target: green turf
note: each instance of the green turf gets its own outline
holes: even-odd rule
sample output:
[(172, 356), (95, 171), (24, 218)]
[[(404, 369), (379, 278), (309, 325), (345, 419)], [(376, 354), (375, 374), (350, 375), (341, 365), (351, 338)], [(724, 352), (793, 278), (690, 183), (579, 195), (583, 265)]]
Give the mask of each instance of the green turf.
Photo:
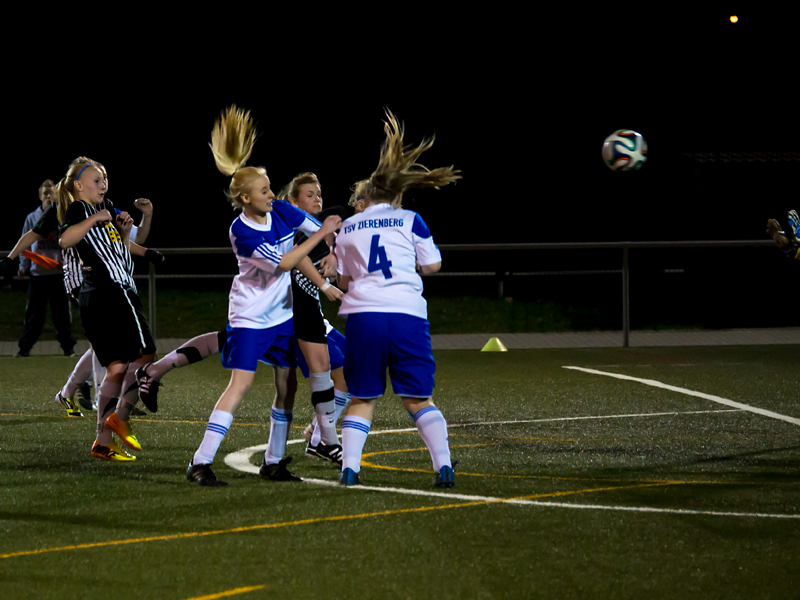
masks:
[[(800, 346), (705, 348), (511, 351), (507, 353), (438, 352), (436, 400), (448, 420), (453, 458), (458, 460), (456, 487), (439, 497), (263, 481), (224, 465), (225, 454), (266, 442), (272, 378), (264, 367), (220, 449), (214, 469), (229, 487), (209, 490), (184, 481), (184, 468), (202, 438), (207, 418), (228, 377), (215, 358), (168, 374), (161, 392), (159, 413), (136, 420), (135, 431), (144, 448), (135, 464), (106, 463), (88, 456), (94, 428), (93, 419), (67, 419), (51, 400), (75, 362), (70, 358), (0, 358), (0, 598), (99, 598), (111, 595), (139, 600), (195, 598), (250, 586), (266, 586), (233, 598), (578, 598), (794, 598), (799, 584), (800, 519), (635, 512), (510, 504), (452, 498), (454, 494), (508, 499), (521, 497), (572, 504), (800, 515), (800, 431), (797, 425), (742, 411), (685, 414), (729, 409), (711, 401), (644, 385), (563, 369), (563, 365), (576, 365), (664, 382), (800, 418)], [(431, 491), (430, 458), (416, 433), (377, 435), (378, 431), (412, 426), (396, 398), (381, 399), (366, 452), (362, 480), (368, 485)], [(297, 475), (334, 481), (338, 472), (333, 467), (302, 456), (302, 444), (288, 446)], [(307, 384), (301, 381), (292, 436), (296, 440), (311, 414)], [(684, 413), (662, 416), (510, 423), (516, 421), (665, 412)], [(83, 548), (74, 546), (128, 540), (134, 543)]]

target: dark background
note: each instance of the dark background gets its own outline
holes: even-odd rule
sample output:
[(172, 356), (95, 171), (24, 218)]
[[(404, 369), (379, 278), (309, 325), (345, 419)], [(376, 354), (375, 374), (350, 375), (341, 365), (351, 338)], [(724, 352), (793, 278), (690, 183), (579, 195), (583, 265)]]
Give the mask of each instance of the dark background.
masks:
[[(448, 5), (375, 5), (367, 10), (297, 8), (295, 14), (279, 17), (272, 7), (216, 6), (214, 14), (197, 7), (172, 16), (151, 8), (115, 18), (87, 8), (65, 12), (57, 35), (31, 36), (5, 74), (13, 106), (6, 113), (6, 206), (0, 227), (5, 250), (14, 246), (27, 213), (37, 207), (37, 186), (44, 178), (60, 179), (72, 158), (84, 154), (107, 165), (110, 197), (120, 209), (131, 209), (134, 198), (147, 196), (155, 205), (150, 247), (228, 246), (228, 228), (235, 215), (222, 193), (229, 181), (216, 170), (208, 144), (215, 117), (231, 102), (252, 110), (260, 136), (249, 164), (266, 166), (275, 191), (301, 170), (319, 175), (326, 205), (346, 203), (352, 184), (374, 170), (383, 134), (381, 119), (387, 106), (406, 123), (409, 144), (435, 133), (437, 142), (422, 162), (431, 167), (454, 163), (464, 179), (443, 189), (408, 192), (403, 205), (422, 214), (439, 243), (620, 241), (629, 240), (765, 239), (765, 222), (770, 217), (785, 221), (786, 210), (800, 207), (797, 178), (800, 162), (796, 48), (792, 48), (792, 12), (745, 10), (733, 3), (724, 10), (657, 8), (644, 10), (561, 8), (540, 9), (536, 4)], [(733, 255), (666, 254), (661, 267), (684, 268), (696, 261), (717, 265), (736, 262), (737, 271), (717, 270), (721, 286), (732, 277), (756, 277), (764, 262), (780, 264), (778, 276), (784, 275), (781, 253), (757, 250)], [(648, 162), (640, 172), (614, 173), (604, 166), (599, 153), (605, 136), (622, 127), (640, 132), (649, 144)], [(453, 259), (456, 269), (558, 269), (561, 255), (498, 256)], [(217, 260), (195, 268), (221, 272)], [(615, 254), (599, 268), (619, 267)]]

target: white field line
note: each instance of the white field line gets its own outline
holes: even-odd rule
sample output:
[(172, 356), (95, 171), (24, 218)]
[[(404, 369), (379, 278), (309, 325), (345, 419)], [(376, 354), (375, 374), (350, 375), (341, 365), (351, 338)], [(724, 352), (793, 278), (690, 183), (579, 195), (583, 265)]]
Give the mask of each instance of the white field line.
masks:
[[(697, 515), (760, 518), (800, 519), (800, 514), (781, 514), (713, 511), (684, 509), (674, 509), (651, 507), (639, 507), (608, 505), (578, 504), (520, 499), (507, 499), (492, 497), (402, 488), (359, 485), (345, 488), (348, 491), (367, 491), (399, 494), (423, 497), (435, 497), (472, 502), (485, 502), (554, 508), (597, 510), (688, 515)], [(258, 452), (264, 452), (268, 446), (264, 444), (243, 449), (225, 456), (225, 463), (232, 468), (249, 473), (258, 474), (260, 468), (249, 462), (249, 457)], [(303, 478), (304, 483), (341, 488), (337, 481), (311, 478)], [(299, 439), (287, 443), (300, 443), (306, 440)], [(379, 433), (391, 433), (390, 429)]]
[[(735, 517), (800, 519), (800, 515), (712, 511), (605, 505), (594, 505), (515, 499), (458, 494), (415, 489), (358, 485), (346, 490), (383, 492), (424, 497), (437, 497), (475, 502), (491, 502), (530, 506), (557, 508), (598, 510), (691, 515), (728, 516)], [(673, 412), (602, 416), (578, 417), (532, 420), (485, 422), (453, 425), (447, 427), (464, 427), (472, 425), (506, 424), (588, 419), (658, 416), (666, 415), (735, 412), (731, 410), (715, 410), (709, 411)], [(250, 457), (257, 452), (264, 452), (267, 448), (267, 443), (242, 449), (225, 456), (224, 461), (229, 467), (239, 471), (254, 474), (259, 474), (259, 467), (250, 462)], [(340, 487), (337, 481), (311, 478), (303, 478), (304, 483), (333, 487)], [(370, 435), (414, 432), (416, 428), (373, 431)], [(305, 443), (303, 438), (288, 441), (287, 445)]]
[(800, 419), (756, 407), (717, 396), (670, 385), (654, 380), (638, 378), (621, 374), (590, 369), (574, 366), (565, 366), (562, 368), (580, 371), (597, 375), (602, 375), (623, 380), (638, 382), (647, 385), (679, 393), (704, 399), (738, 409), (750, 412), (771, 418), (788, 422), (796, 425), (800, 425)]

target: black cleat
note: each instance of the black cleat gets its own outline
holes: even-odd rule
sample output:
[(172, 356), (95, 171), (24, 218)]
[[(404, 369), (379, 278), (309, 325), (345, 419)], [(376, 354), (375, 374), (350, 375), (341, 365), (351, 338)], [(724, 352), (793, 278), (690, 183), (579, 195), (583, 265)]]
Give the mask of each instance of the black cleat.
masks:
[(292, 459), (292, 457), (283, 458), (278, 464), (266, 464), (264, 458), (259, 473), (261, 478), (265, 480), (278, 481), (302, 481), (302, 479), (289, 472), (286, 466)]
[(82, 408), (88, 411), (94, 410), (92, 402), (92, 394), (91, 389), (88, 383), (85, 382), (78, 385), (78, 387), (73, 397), (73, 400), (78, 402)]
[(146, 370), (147, 364), (137, 369), (135, 374), (139, 392), (139, 398), (148, 410), (152, 413), (157, 412), (158, 404), (157, 405), (158, 387), (162, 384), (147, 374)]
[(190, 462), (186, 472), (187, 480), (191, 482), (197, 482), (200, 486), (215, 487), (227, 486), (227, 483), (217, 479), (209, 464), (202, 464), (194, 465)]
[(329, 461), (341, 466), (342, 464), (342, 446), (338, 444), (332, 445), (327, 445), (321, 442), (316, 446), (312, 446), (310, 442), (306, 450), (306, 455), (312, 456), (320, 459)]

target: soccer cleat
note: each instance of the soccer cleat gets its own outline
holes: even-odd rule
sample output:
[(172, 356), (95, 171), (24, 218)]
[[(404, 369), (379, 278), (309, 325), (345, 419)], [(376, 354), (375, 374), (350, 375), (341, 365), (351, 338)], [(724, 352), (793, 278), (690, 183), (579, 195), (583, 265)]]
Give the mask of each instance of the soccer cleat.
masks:
[(453, 487), (455, 483), (455, 474), (453, 468), (446, 465), (441, 467), (434, 480), (434, 487)]
[(332, 445), (328, 445), (321, 443), (316, 446), (312, 446), (310, 442), (306, 449), (306, 455), (312, 456), (324, 460), (330, 461), (340, 466), (342, 465), (342, 446), (338, 444)]
[(345, 486), (350, 486), (361, 485), (359, 474), (350, 468), (346, 468), (341, 471), (339, 478), (340, 485)]
[(189, 482), (197, 482), (200, 486), (211, 487), (217, 487), (228, 486), (227, 482), (224, 482), (217, 479), (212, 469), (210, 464), (202, 464), (194, 465), (190, 462), (186, 472), (186, 477)]
[(81, 410), (77, 406), (71, 399), (64, 397), (59, 390), (55, 398), (55, 402), (60, 404), (67, 409), (67, 413), (69, 417), (83, 417)]
[(124, 444), (136, 450), (141, 450), (142, 448), (135, 436), (133, 435), (130, 423), (123, 422), (117, 417), (116, 413), (112, 413), (105, 421), (105, 426), (112, 431), (122, 440)]
[(302, 481), (302, 479), (289, 472), (286, 466), (292, 459), (292, 457), (283, 458), (278, 464), (266, 464), (265, 459), (263, 460), (259, 473), (261, 479), (275, 481)]
[(114, 461), (132, 461), (136, 460), (136, 457), (130, 454), (113, 442), (107, 445), (101, 445), (96, 439), (91, 450), (91, 456), (99, 458)]
[(158, 389), (161, 384), (151, 376), (147, 374), (146, 370), (147, 364), (137, 369), (135, 374), (139, 391), (139, 398), (148, 410), (152, 413), (157, 412), (158, 405), (157, 403)]
[(312, 421), (304, 430), (303, 433), (303, 437), (306, 441), (310, 443), (312, 438), (314, 429), (314, 425)]
[(79, 385), (73, 397), (76, 402), (83, 408), (89, 411), (93, 410), (91, 389), (88, 383), (85, 382)]

